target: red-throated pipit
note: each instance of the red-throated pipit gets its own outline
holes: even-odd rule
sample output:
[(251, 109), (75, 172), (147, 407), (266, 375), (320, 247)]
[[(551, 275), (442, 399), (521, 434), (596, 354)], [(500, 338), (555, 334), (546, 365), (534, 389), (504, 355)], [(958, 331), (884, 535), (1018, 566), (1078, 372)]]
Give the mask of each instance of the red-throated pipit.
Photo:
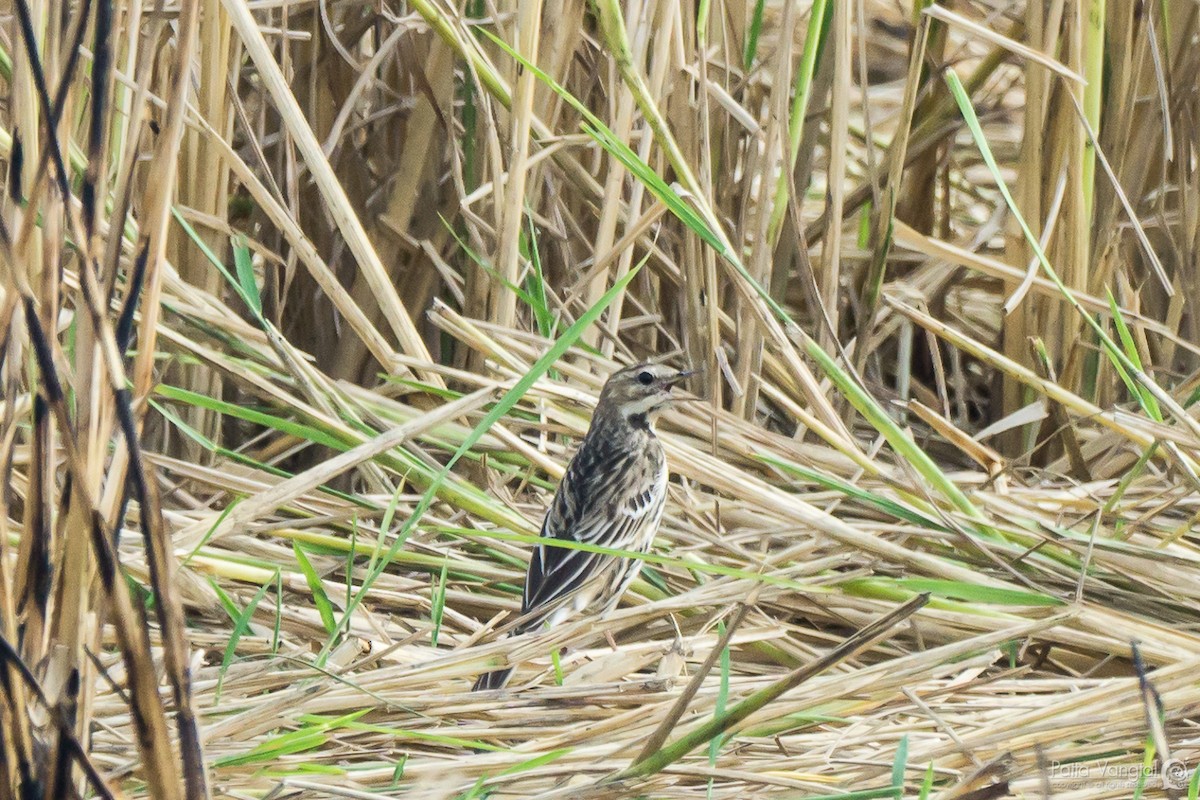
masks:
[[(613, 373), (602, 390), (589, 430), (568, 468), (543, 523), (541, 535), (544, 540), (561, 540), (643, 553), (650, 549), (664, 509), (668, 476), (664, 453), (653, 427), (655, 417), (672, 399), (671, 388), (691, 374), (660, 365), (640, 364)], [(540, 544), (533, 554), (527, 572), (520, 619), (512, 633), (516, 635), (545, 625), (552, 626), (580, 612), (604, 614), (611, 612), (642, 567), (643, 560)], [(475, 683), (474, 690), (503, 688), (513, 670), (509, 668), (483, 674)]]

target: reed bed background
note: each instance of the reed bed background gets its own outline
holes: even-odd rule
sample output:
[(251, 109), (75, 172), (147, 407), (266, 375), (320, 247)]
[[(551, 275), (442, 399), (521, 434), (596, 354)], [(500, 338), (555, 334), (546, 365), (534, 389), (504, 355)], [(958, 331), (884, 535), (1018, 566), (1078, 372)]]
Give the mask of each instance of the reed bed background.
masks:
[[(1200, 635), (1199, 352), (1198, 3), (1127, 0), (892, 2), (285, 0), (18, 0), (2, 3), (0, 153), (4, 161), (0, 464), (0, 797), (1057, 798), (1198, 797)], [(615, 616), (505, 640), (540, 517), (609, 371), (647, 357), (700, 368), (695, 395), (660, 424), (674, 474), (665, 521), (642, 578)], [(475, 675), (511, 661), (521, 664), (507, 692), (470, 694)]]

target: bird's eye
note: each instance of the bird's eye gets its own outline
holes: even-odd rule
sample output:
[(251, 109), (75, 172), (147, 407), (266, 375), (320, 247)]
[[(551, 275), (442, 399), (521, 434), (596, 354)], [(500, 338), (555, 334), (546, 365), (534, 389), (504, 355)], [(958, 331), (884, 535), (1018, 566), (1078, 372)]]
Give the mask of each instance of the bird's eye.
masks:
[(637, 377), (637, 381), (644, 386), (649, 386), (653, 381), (653, 377), (651, 373), (647, 371), (641, 371)]

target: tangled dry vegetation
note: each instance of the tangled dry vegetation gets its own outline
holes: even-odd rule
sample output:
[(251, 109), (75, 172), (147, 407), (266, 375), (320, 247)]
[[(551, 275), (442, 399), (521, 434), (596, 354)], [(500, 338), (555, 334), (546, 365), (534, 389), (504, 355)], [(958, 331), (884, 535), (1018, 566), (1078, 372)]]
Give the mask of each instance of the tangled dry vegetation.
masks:
[[(0, 797), (1049, 798), (1197, 797), (1200, 591), (1198, 366), (1198, 5), (1194, 2), (961, 0), (946, 3), (585, 0), (249, 0), (4, 2), (0, 149), (4, 162), (0, 465)], [(696, 402), (678, 407), (660, 425), (674, 473), (666, 520), (640, 580), (618, 613), (515, 640), (498, 635), (518, 608), (521, 574), (543, 510), (609, 370), (651, 356), (700, 367)], [(470, 694), (477, 673), (513, 661), (521, 664), (507, 692)]]

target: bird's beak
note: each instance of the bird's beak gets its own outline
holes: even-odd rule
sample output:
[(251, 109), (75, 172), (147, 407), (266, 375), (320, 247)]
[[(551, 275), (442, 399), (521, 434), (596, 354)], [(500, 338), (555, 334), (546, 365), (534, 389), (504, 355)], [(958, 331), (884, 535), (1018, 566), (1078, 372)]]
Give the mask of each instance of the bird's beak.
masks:
[(680, 383), (695, 374), (695, 370), (684, 370), (679, 372), (674, 376), (666, 380), (667, 387), (672, 387)]

